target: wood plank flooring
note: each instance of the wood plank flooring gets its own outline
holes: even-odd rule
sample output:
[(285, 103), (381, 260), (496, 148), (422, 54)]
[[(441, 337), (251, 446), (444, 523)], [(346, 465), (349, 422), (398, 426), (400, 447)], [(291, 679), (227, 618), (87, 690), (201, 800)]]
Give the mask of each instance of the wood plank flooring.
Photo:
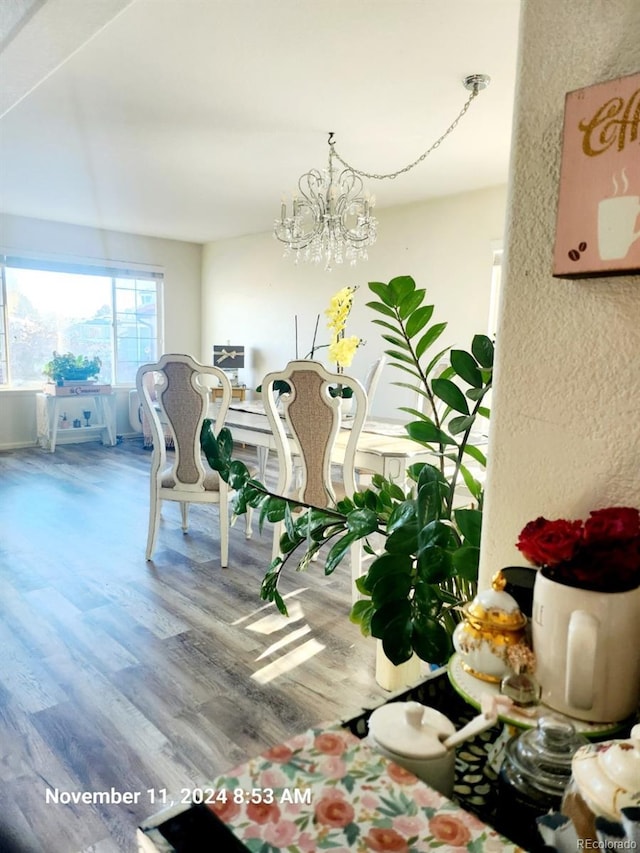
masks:
[[(270, 528), (246, 541), (242, 520), (230, 530), (230, 568), (220, 568), (217, 508), (191, 506), (189, 534), (181, 532), (178, 505), (166, 505), (154, 561), (145, 562), (150, 454), (135, 440), (110, 449), (94, 443), (58, 447), (54, 455), (36, 448), (0, 454), (0, 850), (24, 853), (134, 853), (136, 824), (158, 810), (147, 791), (167, 788), (169, 798), (203, 783), (249, 757), (318, 721), (349, 717), (384, 696), (373, 677), (375, 648), (348, 620), (350, 585), (348, 564), (327, 580), (320, 560), (305, 574), (290, 573), (285, 586), (292, 618), (285, 620), (258, 598), (260, 580), (271, 555)], [(121, 805), (47, 802), (47, 791), (74, 794), (111, 790), (138, 793), (137, 802)]]

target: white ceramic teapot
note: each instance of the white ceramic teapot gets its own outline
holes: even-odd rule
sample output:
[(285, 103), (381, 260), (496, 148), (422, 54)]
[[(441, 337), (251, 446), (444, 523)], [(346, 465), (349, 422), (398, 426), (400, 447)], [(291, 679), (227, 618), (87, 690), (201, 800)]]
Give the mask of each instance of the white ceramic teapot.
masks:
[(501, 571), (493, 576), (491, 589), (481, 591), (473, 600), (462, 608), (465, 618), (455, 628), (452, 639), (454, 647), (460, 656), (463, 669), (475, 677), (488, 682), (499, 683), (510, 671), (507, 654), (510, 647), (524, 642), (527, 619), (521, 611), (515, 599), (503, 589), (507, 583)]
[(562, 812), (573, 820), (578, 836), (584, 838), (596, 838), (595, 827), (595, 817), (602, 816), (611, 821), (620, 821), (623, 809), (640, 807), (640, 725), (635, 725), (631, 731), (631, 737), (627, 740), (615, 740), (583, 746), (574, 754), (572, 762), (572, 777), (563, 798)]
[(452, 722), (441, 712), (416, 702), (405, 702), (392, 702), (375, 709), (369, 719), (369, 733), (367, 741), (372, 748), (412, 773), (445, 796), (451, 796), (453, 790), (455, 763), (455, 745), (494, 725), (497, 720), (496, 704), (483, 704), (483, 712), (457, 732)]

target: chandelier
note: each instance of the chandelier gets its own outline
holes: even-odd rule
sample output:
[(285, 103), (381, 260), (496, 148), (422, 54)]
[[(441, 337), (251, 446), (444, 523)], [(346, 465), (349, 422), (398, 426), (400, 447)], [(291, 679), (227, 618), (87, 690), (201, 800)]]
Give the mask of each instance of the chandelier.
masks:
[[(293, 255), (296, 263), (301, 259), (318, 263), (324, 261), (325, 269), (330, 270), (333, 265), (347, 261), (354, 265), (359, 260), (366, 260), (368, 247), (375, 242), (377, 235), (377, 220), (372, 212), (376, 197), (365, 192), (362, 177), (376, 180), (393, 179), (415, 167), (437, 148), (456, 127), (479, 92), (488, 86), (490, 78), (483, 74), (475, 74), (464, 78), (463, 85), (471, 94), (452, 123), (438, 139), (412, 163), (392, 173), (386, 174), (368, 173), (351, 166), (336, 152), (333, 132), (329, 133), (328, 143), (329, 151), (327, 168), (323, 170), (311, 169), (298, 179), (298, 191), (293, 193), (290, 216), (284, 197), (281, 204), (281, 212), (274, 224), (274, 237), (285, 244), (285, 256)], [(343, 168), (336, 167), (336, 160)]]

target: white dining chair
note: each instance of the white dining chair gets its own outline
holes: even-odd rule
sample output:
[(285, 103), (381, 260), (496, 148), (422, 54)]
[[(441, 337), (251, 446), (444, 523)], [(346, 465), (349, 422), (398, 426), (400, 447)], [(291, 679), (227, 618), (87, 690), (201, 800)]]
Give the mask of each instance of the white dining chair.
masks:
[[(357, 380), (344, 374), (330, 372), (319, 362), (308, 360), (290, 361), (283, 371), (268, 373), (262, 383), (265, 408), (275, 440), (279, 466), (276, 493), (297, 498), (305, 503), (324, 508), (335, 505), (340, 496), (351, 495), (356, 491), (355, 472), (355, 455), (358, 442), (368, 411), (367, 397), (363, 387)], [(341, 398), (330, 396), (329, 387), (338, 385), (352, 387), (355, 410), (350, 421), (343, 462), (337, 479), (332, 478), (332, 453), (341, 424)], [(352, 577), (354, 581), (361, 573), (361, 546), (357, 541), (350, 550)], [(292, 390), (278, 401), (273, 387), (276, 380), (285, 380)], [(282, 523), (274, 526), (273, 556), (278, 556)], [(294, 452), (296, 459), (295, 471), (293, 462)], [(356, 599), (355, 583), (352, 591)]]
[[(225, 373), (217, 367), (200, 364), (187, 354), (164, 354), (158, 362), (141, 366), (137, 371), (136, 386), (152, 432), (153, 442), (150, 476), (150, 504), (146, 559), (151, 560), (156, 544), (163, 501), (174, 501), (180, 504), (183, 532), (188, 531), (188, 510), (191, 503), (217, 504), (219, 509), (221, 567), (228, 566), (229, 512), (229, 490), (227, 485), (208, 464), (202, 453), (200, 439), (203, 422), (209, 414), (210, 391), (216, 379), (222, 389), (213, 428), (216, 436), (222, 427), (231, 401), (231, 385)], [(167, 456), (165, 435), (168, 428), (172, 437), (174, 451), (170, 462)], [(246, 515), (246, 538), (251, 537), (251, 512)]]

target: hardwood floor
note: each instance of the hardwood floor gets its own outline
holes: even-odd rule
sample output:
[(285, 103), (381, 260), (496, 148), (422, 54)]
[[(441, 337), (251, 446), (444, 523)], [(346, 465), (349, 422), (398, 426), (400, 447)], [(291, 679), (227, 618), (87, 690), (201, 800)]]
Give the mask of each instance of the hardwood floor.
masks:
[[(231, 529), (229, 569), (220, 569), (217, 508), (191, 506), (189, 534), (181, 533), (178, 505), (165, 505), (154, 562), (145, 562), (150, 454), (133, 440), (112, 448), (91, 444), (59, 446), (54, 455), (36, 448), (0, 454), (0, 850), (27, 853), (134, 853), (136, 824), (156, 811), (147, 790), (166, 788), (170, 798), (182, 788), (198, 786), (250, 756), (319, 721), (348, 717), (384, 696), (374, 679), (374, 647), (347, 618), (350, 602), (348, 564), (326, 580), (319, 560), (307, 574), (290, 573), (285, 586), (292, 616), (288, 621), (259, 599), (259, 583), (270, 556), (270, 528), (245, 541), (242, 520)], [(109, 791), (139, 793), (135, 803), (108, 805), (59, 801), (82, 792)]]

